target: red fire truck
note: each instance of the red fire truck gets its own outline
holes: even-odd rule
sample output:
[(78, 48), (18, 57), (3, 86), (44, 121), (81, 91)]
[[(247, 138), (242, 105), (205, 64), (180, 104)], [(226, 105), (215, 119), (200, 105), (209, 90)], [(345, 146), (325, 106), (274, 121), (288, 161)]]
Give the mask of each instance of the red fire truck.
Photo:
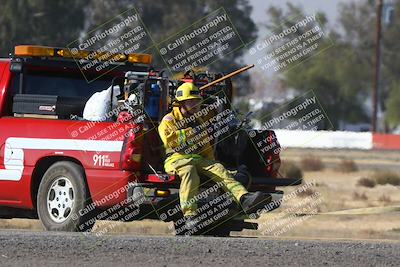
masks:
[[(73, 54), (66, 48), (24, 45), (15, 47), (15, 53), (9, 58), (0, 59), (0, 218), (39, 218), (46, 230), (67, 231), (89, 231), (97, 220), (116, 220), (129, 221), (145, 219), (152, 219), (175, 222), (177, 227), (182, 216), (178, 202), (179, 178), (165, 173), (162, 166), (165, 155), (157, 131), (158, 122), (168, 110), (175, 90), (181, 81), (171, 81), (161, 72), (155, 71), (151, 66), (151, 54), (120, 54), (119, 60), (103, 65), (101, 69), (91, 68), (85, 71), (76, 61), (87, 62), (91, 52), (83, 51)], [(283, 193), (274, 187), (299, 184), (302, 180), (278, 178), (279, 160), (279, 145), (272, 130), (254, 131), (250, 141), (243, 122), (231, 128), (224, 141), (214, 142), (217, 159), (233, 170), (242, 168), (243, 182), (250, 191), (261, 190), (271, 194), (275, 200), (268, 210), (279, 207)], [(134, 112), (138, 119), (127, 122), (117, 119), (122, 110), (115, 112), (110, 108), (109, 116), (104, 121), (91, 121), (81, 118), (86, 102), (94, 94), (112, 86), (121, 88), (120, 100), (124, 98), (124, 92), (137, 92)], [(256, 227), (255, 223), (245, 223), (246, 215), (232, 205), (229, 215), (202, 230), (203, 234), (228, 235), (230, 231)], [(183, 79), (205, 84), (217, 79), (218, 75), (187, 75)], [(211, 88), (210, 95), (223, 89), (226, 95), (230, 95), (231, 83), (227, 80)], [(206, 195), (203, 202), (209, 202), (223, 193), (217, 190)], [(262, 151), (252, 148), (256, 142), (266, 142), (269, 151)], [(203, 191), (213, 187), (213, 183), (205, 183)]]

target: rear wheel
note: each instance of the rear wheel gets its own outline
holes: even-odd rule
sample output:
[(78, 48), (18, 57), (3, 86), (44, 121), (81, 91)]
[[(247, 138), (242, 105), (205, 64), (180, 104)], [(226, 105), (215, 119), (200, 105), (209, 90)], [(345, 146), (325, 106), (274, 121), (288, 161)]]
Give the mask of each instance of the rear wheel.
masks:
[(95, 223), (95, 219), (94, 214), (87, 206), (91, 201), (85, 181), (85, 175), (82, 167), (76, 163), (65, 161), (54, 163), (47, 171), (43, 177), (39, 187), (37, 199), (37, 209), (39, 218), (46, 230), (55, 231), (90, 231)]

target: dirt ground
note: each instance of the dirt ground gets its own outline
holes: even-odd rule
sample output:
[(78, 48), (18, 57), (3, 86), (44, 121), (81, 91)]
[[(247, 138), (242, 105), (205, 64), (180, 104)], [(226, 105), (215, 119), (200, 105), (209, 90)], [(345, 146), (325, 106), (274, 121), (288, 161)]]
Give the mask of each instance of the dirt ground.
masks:
[[(281, 156), (283, 160), (288, 160), (298, 163), (305, 154), (321, 158), (327, 167), (320, 171), (311, 171), (303, 172), (304, 183), (314, 183), (306, 190), (298, 191), (301, 186), (281, 188), (289, 198), (285, 200), (280, 208), (272, 212), (263, 215), (255, 221), (259, 223), (259, 230), (246, 230), (242, 232), (232, 232), (236, 235), (288, 238), (321, 238), (391, 239), (400, 240), (400, 215), (399, 208), (395, 211), (394, 207), (400, 207), (400, 186), (380, 185), (370, 188), (357, 185), (359, 178), (367, 177), (376, 170), (386, 166), (393, 171), (400, 173), (400, 152), (345, 151), (331, 150), (326, 151), (312, 150), (299, 150), (294, 149), (282, 151)], [(134, 235), (172, 235), (171, 224), (155, 221), (145, 220), (137, 222), (126, 223), (110, 222), (100, 222), (100, 224), (109, 223), (114, 224), (110, 233), (128, 233)], [(0, 220), (0, 228), (41, 230), (41, 226), (38, 220), (28, 220), (14, 219), (12, 220)], [(344, 173), (337, 169), (337, 165), (342, 158), (354, 160), (360, 170), (354, 172)], [(335, 214), (335, 211), (343, 211), (344, 214)], [(369, 209), (376, 206), (378, 209)]]

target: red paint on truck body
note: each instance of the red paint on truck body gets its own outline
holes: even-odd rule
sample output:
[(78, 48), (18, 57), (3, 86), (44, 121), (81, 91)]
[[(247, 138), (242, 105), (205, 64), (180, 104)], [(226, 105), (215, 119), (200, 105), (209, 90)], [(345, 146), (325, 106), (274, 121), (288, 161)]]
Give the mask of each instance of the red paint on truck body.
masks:
[[(0, 58), (0, 173), (5, 176), (7, 162), (4, 162), (5, 150), (13, 151), (12, 146), (23, 146), (23, 169), (20, 180), (0, 179), (0, 206), (5, 206), (29, 209), (34, 209), (33, 203), (36, 196), (32, 196), (32, 175), (40, 162), (47, 158), (62, 157), (78, 162), (83, 166), (92, 200), (102, 209), (116, 204), (125, 199), (127, 195), (124, 189), (129, 182), (136, 179), (131, 172), (122, 171), (119, 164), (122, 144), (127, 131), (135, 125), (129, 124), (119, 124), (112, 122), (97, 122), (69, 120), (26, 118), (13, 117), (6, 113), (6, 106), (10, 100), (10, 82), (13, 75), (10, 71), (10, 60)], [(96, 145), (96, 141), (106, 141), (108, 146), (111, 142), (113, 151), (103, 151), (105, 145)], [(51, 143), (61, 141), (58, 148), (51, 146)], [(87, 151), (87, 147), (92, 148)]]

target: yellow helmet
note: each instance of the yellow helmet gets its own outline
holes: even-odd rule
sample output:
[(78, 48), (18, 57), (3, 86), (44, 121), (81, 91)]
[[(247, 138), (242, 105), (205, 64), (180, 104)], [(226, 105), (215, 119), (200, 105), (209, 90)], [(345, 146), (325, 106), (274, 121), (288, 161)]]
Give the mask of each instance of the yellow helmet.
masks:
[(180, 102), (181, 101), (192, 99), (202, 99), (201, 95), (200, 97), (200, 92), (198, 88), (192, 83), (186, 82), (179, 86), (177, 89), (175, 97), (176, 101)]

